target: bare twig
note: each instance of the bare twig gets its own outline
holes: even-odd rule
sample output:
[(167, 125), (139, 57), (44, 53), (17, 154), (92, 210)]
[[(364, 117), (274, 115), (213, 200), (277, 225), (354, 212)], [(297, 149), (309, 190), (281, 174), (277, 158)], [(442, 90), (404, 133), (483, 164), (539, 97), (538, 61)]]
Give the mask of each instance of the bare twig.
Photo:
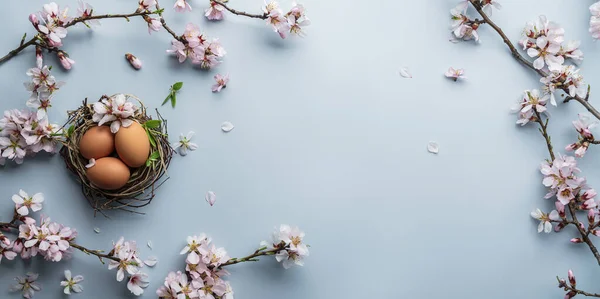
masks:
[(551, 142), (551, 138), (549, 135), (547, 131), (548, 119), (546, 119), (545, 123), (541, 118), (541, 114), (534, 109), (536, 108), (532, 108), (536, 115), (536, 122), (540, 125), (540, 129), (539, 129), (542, 135), (545, 139), (547, 147), (551, 160), (552, 161), (556, 160), (555, 159), (555, 155), (553, 151), (553, 147)]
[(254, 252), (254, 253), (242, 258), (233, 258), (224, 263), (219, 266), (219, 268), (244, 262), (255, 261), (257, 261), (257, 257), (277, 254), (280, 250), (285, 250), (279, 246), (270, 250), (260, 249)]
[(268, 16), (266, 13), (260, 14), (251, 14), (246, 12), (233, 9), (229, 7), (224, 3), (220, 1), (214, 0), (209, 0), (212, 2), (210, 3), (215, 3), (221, 6), (233, 14), (237, 15), (244, 16), (251, 18), (263, 19), (263, 20), (268, 18)]

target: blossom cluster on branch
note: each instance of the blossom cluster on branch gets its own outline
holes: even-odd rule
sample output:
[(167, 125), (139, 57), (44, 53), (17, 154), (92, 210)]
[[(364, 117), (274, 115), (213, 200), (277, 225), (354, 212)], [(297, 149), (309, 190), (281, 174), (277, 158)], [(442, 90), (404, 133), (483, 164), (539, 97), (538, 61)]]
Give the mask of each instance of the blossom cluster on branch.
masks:
[(210, 238), (204, 234), (187, 237), (187, 245), (181, 250), (180, 254), (187, 254), (185, 271), (170, 272), (165, 279), (164, 284), (156, 292), (159, 298), (168, 298), (233, 299), (233, 291), (229, 282), (223, 279), (230, 273), (222, 268), (243, 262), (256, 261), (259, 256), (274, 256), (278, 262), (282, 262), (284, 268), (287, 269), (294, 265), (303, 265), (303, 259), (309, 255), (308, 247), (303, 241), (305, 234), (296, 227), (291, 227), (287, 225), (281, 225), (273, 234), (273, 240), (272, 245), (265, 241), (261, 242), (261, 247), (252, 254), (243, 258), (230, 258), (224, 248), (215, 246)]
[[(549, 157), (541, 163), (542, 183), (548, 190), (545, 199), (555, 198), (555, 209), (547, 213), (538, 208), (529, 214), (539, 222), (537, 231), (549, 233), (553, 230), (557, 232), (570, 225), (575, 228), (578, 235), (569, 239), (570, 243), (587, 245), (600, 266), (600, 255), (590, 236), (600, 236), (600, 211), (596, 200), (597, 192), (587, 184), (585, 177), (581, 176), (581, 171), (577, 166), (577, 158), (583, 157), (592, 144), (598, 144), (591, 130), (600, 118), (600, 112), (589, 102), (590, 86), (585, 84), (583, 78), (575, 64), (568, 64), (568, 62), (579, 63), (583, 60), (583, 52), (579, 49), (580, 41), (565, 42), (565, 30), (557, 24), (548, 20), (545, 16), (540, 16), (535, 22), (527, 22), (518, 43), (522, 48), (523, 54), (510, 40), (500, 27), (491, 20), (491, 6), (498, 3), (494, 0), (469, 0), (461, 2), (451, 10), (452, 19), (451, 26), (453, 37), (461, 40), (480, 39), (477, 30), (481, 25), (489, 25), (503, 40), (516, 60), (541, 76), (542, 89), (526, 90), (512, 111), (518, 114), (517, 124), (523, 126), (529, 124), (538, 124), (540, 132), (545, 141)], [(575, 157), (556, 153), (548, 129), (550, 115), (548, 111), (548, 103), (557, 106), (555, 91), (561, 91), (565, 93), (564, 104), (573, 100), (584, 106), (592, 115), (580, 114), (573, 124), (578, 136), (578, 140), (565, 146), (565, 151), (574, 151)], [(569, 299), (579, 295), (600, 297), (600, 295), (577, 289), (574, 273), (569, 269), (568, 280), (558, 278), (558, 287), (565, 291), (565, 299)], [(595, 39), (600, 36), (600, 1), (589, 8), (593, 15), (590, 24), (590, 31)], [(482, 19), (468, 17), (468, 8), (473, 8)], [(586, 220), (580, 221), (577, 216), (584, 213)]]
[[(142, 262), (136, 250), (135, 241), (126, 241), (122, 238), (116, 243), (108, 254), (104, 254), (102, 250), (90, 250), (74, 242), (78, 234), (75, 229), (53, 221), (49, 217), (41, 216), (39, 222), (30, 216), (30, 213), (41, 211), (44, 200), (43, 194), (39, 193), (30, 196), (21, 189), (18, 194), (13, 195), (12, 199), (15, 204), (14, 215), (10, 222), (0, 222), (0, 264), (2, 259), (13, 260), (17, 257), (26, 260), (40, 255), (45, 260), (52, 262), (59, 262), (72, 256), (74, 250), (78, 250), (88, 255), (95, 255), (104, 264), (104, 259), (110, 260), (108, 269), (117, 269), (117, 281), (123, 281), (126, 272), (128, 276), (127, 288), (134, 294), (139, 295), (143, 293), (143, 288), (147, 287), (147, 275), (141, 271), (145, 264), (153, 267), (156, 263), (156, 259), (150, 259)], [(15, 290), (22, 291), (25, 298), (33, 297), (34, 291), (40, 291), (41, 287), (34, 284), (38, 274), (30, 274), (25, 277), (18, 278)], [(67, 281), (60, 284), (70, 289), (65, 289), (65, 293), (71, 290), (80, 290), (74, 285), (82, 279), (67, 277)], [(3, 234), (5, 233), (17, 235), (13, 238)]]

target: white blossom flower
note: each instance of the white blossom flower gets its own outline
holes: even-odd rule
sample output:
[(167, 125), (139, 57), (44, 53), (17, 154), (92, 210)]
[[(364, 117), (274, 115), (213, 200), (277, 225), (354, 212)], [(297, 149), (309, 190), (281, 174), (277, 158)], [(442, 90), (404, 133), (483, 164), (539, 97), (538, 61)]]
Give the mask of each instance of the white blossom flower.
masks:
[(43, 193), (37, 193), (30, 197), (25, 191), (21, 190), (20, 189), (19, 194), (12, 195), (12, 199), (16, 206), (14, 207), (19, 215), (25, 216), (29, 214), (29, 208), (32, 212), (36, 212), (42, 209), (42, 203), (44, 200)]
[(16, 277), (17, 284), (11, 286), (10, 291), (14, 292), (21, 291), (24, 298), (29, 299), (33, 297), (35, 293), (40, 291), (41, 289), (40, 285), (36, 281), (39, 276), (37, 273), (27, 273), (25, 277), (19, 276)]
[(464, 76), (464, 69), (455, 69), (452, 67), (451, 67), (445, 72), (445, 76), (455, 81), (456, 81), (459, 79), (466, 79), (466, 76)]
[(543, 231), (546, 233), (550, 233), (552, 230), (552, 221), (560, 221), (561, 219), (558, 212), (555, 210), (553, 210), (548, 214), (543, 213), (540, 209), (537, 209), (530, 213), (531, 217), (540, 221), (539, 225), (538, 226), (538, 233), (541, 233)]
[(183, 156), (187, 155), (188, 151), (193, 151), (197, 149), (198, 148), (197, 144), (191, 142), (191, 138), (196, 134), (192, 131), (191, 131), (185, 136), (182, 134), (180, 134), (180, 141), (171, 146), (175, 149), (179, 149), (179, 153)]
[(73, 278), (70, 270), (65, 270), (64, 273), (65, 277), (65, 281), (61, 281), (60, 285), (64, 287), (64, 294), (70, 295), (72, 290), (72, 292), (79, 293), (83, 291), (83, 288), (79, 283), (85, 279), (82, 275), (77, 275)]

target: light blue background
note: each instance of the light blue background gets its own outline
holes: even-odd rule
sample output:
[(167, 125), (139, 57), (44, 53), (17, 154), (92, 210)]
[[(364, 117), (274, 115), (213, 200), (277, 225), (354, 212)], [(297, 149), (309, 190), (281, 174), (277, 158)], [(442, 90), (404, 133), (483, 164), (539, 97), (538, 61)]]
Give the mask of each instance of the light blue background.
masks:
[[(232, 268), (230, 279), (237, 298), (303, 298), (562, 298), (564, 293), (556, 288), (555, 276), (574, 269), (582, 289), (597, 291), (598, 270), (588, 248), (567, 242), (576, 233), (570, 229), (558, 234), (539, 234), (529, 212), (538, 206), (548, 211), (554, 204), (541, 198), (545, 193), (537, 167), (548, 153), (535, 127), (518, 128), (508, 110), (524, 89), (539, 88), (538, 77), (514, 61), (499, 37), (487, 27), (480, 30), (482, 44), (448, 42), (449, 10), (457, 1), (316, 1), (303, 1), (313, 22), (305, 39), (280, 40), (262, 21), (229, 15), (220, 23), (208, 23), (201, 15), (208, 1), (192, 1), (193, 13), (177, 14), (171, 9), (172, 1), (161, 0), (170, 26), (180, 34), (188, 21), (196, 22), (210, 37), (219, 37), (228, 53), (222, 66), (205, 73), (164, 54), (171, 39), (165, 31), (149, 35), (142, 20), (102, 20), (102, 26), (92, 32), (82, 27), (70, 29), (64, 48), (78, 62), (71, 72), (63, 72), (52, 58), (56, 77), (68, 83), (54, 99), (51, 119), (62, 124), (67, 110), (77, 108), (84, 98), (97, 99), (101, 94), (135, 93), (153, 108), (159, 105), (173, 81), (185, 82), (176, 110), (166, 106), (160, 112), (168, 119), (172, 142), (182, 132), (195, 131), (199, 149), (186, 157), (175, 156), (169, 169), (171, 178), (142, 216), (116, 212), (110, 220), (94, 215), (59, 156), (37, 158), (0, 170), (0, 219), (10, 220), (11, 196), (21, 188), (31, 193), (45, 193), (44, 214), (79, 230), (78, 242), (90, 248), (106, 249), (121, 236), (138, 241), (143, 255), (159, 256), (159, 265), (150, 271), (151, 284), (143, 298), (151, 298), (169, 271), (183, 269), (184, 257), (178, 254), (188, 235), (206, 232), (233, 256), (249, 254), (280, 222), (299, 226), (306, 231), (306, 241), (313, 247), (304, 267), (285, 271), (271, 259)], [(525, 22), (543, 14), (565, 26), (567, 39), (581, 39), (585, 58), (581, 71), (593, 86), (600, 71), (600, 51), (587, 32), (590, 1), (546, 0), (503, 0), (504, 9), (493, 17), (515, 43)], [(109, 271), (96, 259), (77, 252), (72, 260), (50, 265), (37, 259), (29, 263), (3, 261), (0, 267), (0, 298), (18, 298), (5, 292), (14, 277), (30, 270), (41, 272), (43, 291), (35, 298), (61, 298), (60, 282), (64, 268), (85, 276), (83, 298), (114, 298), (128, 295), (125, 284), (116, 284), (114, 271)], [(0, 66), (1, 109), (24, 108), (28, 94), (22, 87), (26, 70), (34, 65), (33, 49)], [(38, 1), (5, 1), (1, 14), (4, 25), (0, 35), (0, 54), (15, 47), (24, 32), (34, 32), (26, 17), (46, 2)], [(570, 123), (583, 108), (574, 103), (551, 109), (553, 116), (549, 129), (558, 150), (577, 137)], [(133, 11), (136, 0), (90, 1), (98, 14)], [(597, 186), (600, 164), (596, 147), (584, 159), (582, 168), (592, 186)], [(232, 81), (221, 94), (210, 93), (215, 73), (229, 73)], [(467, 69), (468, 81), (455, 83), (442, 76), (450, 65)], [(262, 1), (231, 1), (232, 8), (258, 12)], [(122, 56), (129, 51), (145, 62), (142, 71), (134, 71)], [(425, 144), (432, 139), (440, 143), (440, 155), (428, 154)], [(218, 200), (212, 208), (203, 199), (207, 190), (215, 190)], [(403, 79), (397, 74), (402, 65), (410, 68), (414, 79)], [(222, 121), (230, 121), (237, 127), (226, 135), (219, 129)], [(76, 1), (59, 0), (58, 4), (76, 9)], [(155, 244), (152, 251), (144, 245), (149, 239)], [(594, 92), (592, 102), (600, 101)], [(95, 235), (94, 226), (103, 231)]]

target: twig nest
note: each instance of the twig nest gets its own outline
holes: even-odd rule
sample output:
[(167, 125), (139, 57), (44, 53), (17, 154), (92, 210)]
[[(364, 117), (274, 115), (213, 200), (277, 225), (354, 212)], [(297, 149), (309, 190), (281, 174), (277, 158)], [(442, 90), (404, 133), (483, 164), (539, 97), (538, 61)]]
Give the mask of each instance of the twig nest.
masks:
[[(155, 195), (155, 190), (168, 178), (164, 177), (174, 151), (168, 141), (166, 121), (157, 113), (157, 119), (154, 120), (146, 114), (146, 109), (140, 100), (131, 95), (118, 94), (111, 96), (102, 96), (98, 102), (89, 105), (86, 98), (81, 107), (74, 111), (69, 111), (69, 119), (64, 128), (68, 127), (67, 138), (60, 152), (69, 170), (74, 174), (81, 185), (83, 193), (97, 213), (112, 209), (120, 209), (138, 213), (135, 209), (149, 204)], [(136, 99), (140, 107), (129, 100)]]

